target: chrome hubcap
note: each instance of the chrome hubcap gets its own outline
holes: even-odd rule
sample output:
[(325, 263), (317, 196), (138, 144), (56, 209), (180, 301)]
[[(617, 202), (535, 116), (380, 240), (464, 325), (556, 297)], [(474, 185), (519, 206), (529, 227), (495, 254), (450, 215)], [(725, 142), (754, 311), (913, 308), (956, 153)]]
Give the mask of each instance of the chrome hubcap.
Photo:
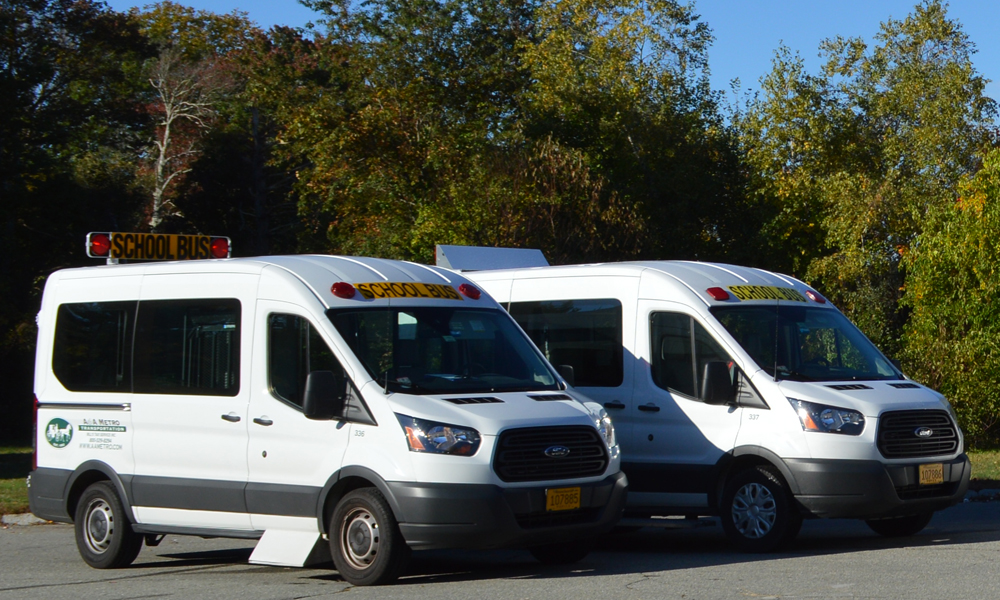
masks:
[(114, 537), (115, 519), (113, 512), (109, 504), (104, 499), (98, 498), (91, 501), (87, 509), (86, 518), (84, 525), (85, 539), (87, 545), (91, 551), (97, 554), (102, 554), (107, 551)]
[(375, 560), (379, 549), (380, 535), (378, 523), (370, 512), (362, 508), (355, 508), (345, 516), (341, 529), (340, 544), (342, 554), (352, 567), (359, 570), (367, 569)]
[(774, 496), (768, 488), (758, 483), (748, 483), (738, 490), (732, 501), (732, 516), (735, 527), (739, 533), (748, 538), (758, 539), (768, 534), (774, 525), (777, 515), (777, 509)]

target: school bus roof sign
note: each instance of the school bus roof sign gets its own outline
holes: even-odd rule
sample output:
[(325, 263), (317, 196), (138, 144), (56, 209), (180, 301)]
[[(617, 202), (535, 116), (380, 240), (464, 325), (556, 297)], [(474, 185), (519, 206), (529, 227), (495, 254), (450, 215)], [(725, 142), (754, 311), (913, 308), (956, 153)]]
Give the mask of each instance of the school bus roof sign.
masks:
[(95, 258), (141, 260), (189, 260), (219, 258), (229, 258), (231, 254), (231, 245), (229, 237), (197, 235), (108, 232), (91, 232), (87, 236), (86, 252), (89, 257)]

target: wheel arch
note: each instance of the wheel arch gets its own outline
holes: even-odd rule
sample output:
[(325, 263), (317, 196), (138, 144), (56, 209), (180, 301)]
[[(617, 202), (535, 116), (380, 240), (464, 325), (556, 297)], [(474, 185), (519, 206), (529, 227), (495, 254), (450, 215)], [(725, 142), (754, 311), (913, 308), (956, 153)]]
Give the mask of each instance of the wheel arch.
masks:
[(721, 510), (721, 501), (726, 484), (733, 475), (747, 468), (760, 465), (775, 467), (791, 494), (796, 496), (799, 492), (799, 487), (791, 471), (782, 459), (775, 453), (765, 448), (758, 446), (740, 446), (723, 456), (718, 463), (719, 474), (713, 492), (713, 496), (710, 500), (710, 506), (715, 506)]
[(400, 506), (390, 488), (382, 477), (372, 470), (365, 467), (355, 466), (351, 466), (343, 468), (329, 478), (321, 492), (317, 508), (317, 519), (322, 533), (329, 534), (329, 518), (338, 502), (348, 493), (356, 489), (367, 487), (374, 487), (385, 497), (397, 521), (403, 522)]
[(76, 510), (80, 497), (89, 486), (100, 481), (109, 481), (114, 487), (121, 501), (130, 524), (136, 524), (126, 487), (121, 478), (111, 466), (101, 461), (91, 460), (80, 464), (70, 476), (66, 486), (65, 501), (65, 507), (71, 521), (75, 521)]

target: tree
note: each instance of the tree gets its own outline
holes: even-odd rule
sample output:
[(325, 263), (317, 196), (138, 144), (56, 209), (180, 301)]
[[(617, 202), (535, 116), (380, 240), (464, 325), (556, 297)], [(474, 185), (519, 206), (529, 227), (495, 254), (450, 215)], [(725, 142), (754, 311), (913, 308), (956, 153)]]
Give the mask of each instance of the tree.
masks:
[(152, 201), (149, 213), (149, 225), (152, 231), (160, 231), (166, 218), (184, 219), (170, 193), (191, 170), (191, 165), (200, 153), (200, 142), (203, 135), (212, 128), (218, 104), (235, 91), (237, 85), (232, 77), (227, 60), (230, 53), (238, 51), (252, 39), (254, 29), (244, 14), (236, 11), (228, 15), (219, 15), (206, 11), (198, 11), (166, 0), (150, 7), (145, 13), (133, 9), (132, 13), (143, 25), (142, 30), (159, 48), (159, 55), (147, 63), (147, 77), (152, 93), (149, 109), (157, 124), (153, 140), (151, 193)]
[(772, 208), (771, 237), (789, 242), (781, 253), (793, 256), (795, 247), (805, 251), (791, 262), (794, 271), (821, 288), (890, 356), (901, 353), (901, 335), (908, 316), (907, 304), (901, 304), (906, 288), (905, 257), (923, 230), (926, 214), (952, 199), (960, 179), (978, 169), (977, 152), (989, 143), (988, 127), (996, 113), (995, 103), (984, 95), (985, 80), (975, 72), (971, 59), (975, 47), (939, 1), (926, 0), (905, 20), (884, 22), (871, 50), (862, 40), (838, 38), (824, 42), (820, 48), (827, 59), (820, 75), (806, 75), (800, 61), (784, 50), (776, 56), (774, 71), (764, 81), (763, 98), (753, 102), (741, 122), (746, 153), (755, 177), (755, 193)]
[(982, 170), (961, 180), (957, 199), (933, 211), (914, 251), (906, 256), (908, 279), (906, 302), (912, 313), (906, 332), (906, 361), (913, 377), (943, 392), (957, 409), (963, 429), (972, 443), (995, 445), (1000, 437), (1000, 331), (1000, 308), (996, 300), (1000, 292), (1000, 274), (996, 271), (1000, 260), (1000, 150), (994, 149), (984, 156)]

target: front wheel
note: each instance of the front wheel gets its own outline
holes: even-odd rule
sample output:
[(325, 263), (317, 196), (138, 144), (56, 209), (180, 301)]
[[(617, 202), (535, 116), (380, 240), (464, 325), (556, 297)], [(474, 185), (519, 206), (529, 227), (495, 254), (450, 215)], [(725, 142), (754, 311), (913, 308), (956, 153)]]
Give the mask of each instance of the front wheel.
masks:
[(790, 493), (780, 475), (769, 466), (758, 465), (736, 473), (729, 481), (725, 488), (720, 509), (723, 528), (728, 538), (741, 550), (747, 552), (771, 552), (789, 543), (797, 535), (803, 519), (794, 508)]
[(887, 519), (867, 520), (866, 523), (874, 532), (886, 537), (904, 537), (913, 535), (924, 529), (929, 523), (933, 516), (933, 512), (927, 512), (918, 514)]
[(77, 544), (82, 558), (91, 567), (99, 569), (121, 568), (130, 565), (137, 556), (141, 548), (143, 540), (142, 536), (134, 532), (126, 516), (124, 507), (113, 485), (107, 481), (100, 481), (89, 486), (84, 492), (77, 505), (74, 525)]
[(403, 539), (390, 507), (380, 492), (373, 488), (361, 488), (348, 493), (337, 503), (331, 518), (329, 539), (332, 558), (341, 576), (350, 583), (356, 585), (381, 585), (394, 581), (404, 569), (411, 551)]

